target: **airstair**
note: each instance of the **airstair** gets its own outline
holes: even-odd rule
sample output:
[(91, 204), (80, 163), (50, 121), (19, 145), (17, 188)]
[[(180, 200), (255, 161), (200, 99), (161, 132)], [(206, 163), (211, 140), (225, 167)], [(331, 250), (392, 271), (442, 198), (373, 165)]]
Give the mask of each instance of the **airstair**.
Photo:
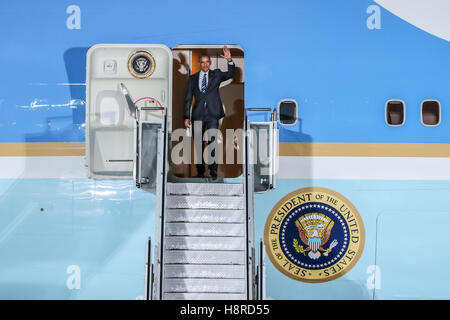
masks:
[[(164, 178), (156, 186), (159, 208), (159, 218), (156, 223), (157, 233), (153, 263), (149, 251), (147, 265), (146, 298), (151, 299), (172, 299), (205, 300), (230, 299), (234, 300), (245, 299), (263, 299), (265, 295), (264, 272), (264, 252), (262, 240), (260, 244), (259, 253), (260, 261), (255, 260), (253, 195), (255, 189), (262, 191), (266, 186), (271, 188), (262, 177), (256, 184), (254, 178), (254, 167), (261, 168), (257, 161), (251, 165), (252, 149), (252, 134), (245, 134), (245, 150), (244, 173), (241, 177), (231, 182), (218, 181), (210, 182), (205, 179), (176, 179), (171, 182), (164, 167), (165, 159), (160, 157), (157, 175)], [(273, 129), (274, 122), (272, 120), (266, 123), (268, 129)], [(246, 121), (247, 129), (252, 127), (251, 123)], [(256, 123), (259, 128), (264, 123)], [(258, 134), (254, 134), (253, 139), (258, 138)], [(162, 143), (157, 143), (163, 151)], [(160, 139), (164, 140), (164, 136), (160, 134)], [(147, 180), (138, 177), (142, 182)], [(143, 184), (137, 187), (146, 188)], [(267, 174), (267, 181), (274, 181), (269, 179)], [(149, 249), (153, 244), (149, 243)]]
[[(168, 81), (161, 81), (162, 76), (156, 80), (137, 80), (118, 75), (112, 82), (110, 75), (99, 76), (94, 66), (90, 66), (90, 55), (101, 62), (102, 53), (109, 59), (117, 51), (116, 56), (125, 56), (123, 47), (110, 45), (97, 51), (92, 49), (88, 52), (87, 97), (87, 144), (86, 148), (88, 172), (91, 178), (133, 178), (137, 188), (156, 194), (155, 238), (148, 240), (147, 249), (145, 299), (173, 299), (216, 300), (220, 299), (245, 300), (265, 298), (265, 283), (264, 246), (262, 241), (256, 244), (254, 238), (254, 193), (267, 191), (275, 187), (276, 159), (278, 140), (275, 111), (270, 108), (249, 108), (245, 111), (266, 113), (268, 121), (256, 122), (249, 121), (246, 113), (242, 134), (243, 172), (239, 178), (212, 180), (200, 178), (176, 178), (170, 174), (169, 165), (170, 144), (171, 66), (166, 70)], [(121, 127), (100, 122), (97, 107), (89, 95), (117, 100), (125, 115)], [(157, 105), (151, 103), (137, 105), (134, 101), (141, 101), (134, 95), (149, 97), (165, 91), (166, 104)], [(169, 51), (164, 46), (151, 45), (152, 53), (158, 63), (158, 58), (172, 61)], [(265, 148), (266, 157), (256, 156), (256, 146)], [(121, 150), (114, 148), (115, 144), (123, 146)]]
[(247, 245), (247, 220), (246, 199), (243, 184), (233, 183), (224, 184), (220, 183), (171, 183), (167, 184), (162, 261), (162, 299), (216, 299), (247, 299), (248, 272), (247, 267), (248, 250)]

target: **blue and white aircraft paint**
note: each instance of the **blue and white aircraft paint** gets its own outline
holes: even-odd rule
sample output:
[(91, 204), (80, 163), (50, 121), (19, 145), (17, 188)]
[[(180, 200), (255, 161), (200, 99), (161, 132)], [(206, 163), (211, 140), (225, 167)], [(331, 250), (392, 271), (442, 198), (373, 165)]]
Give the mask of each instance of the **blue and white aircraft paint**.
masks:
[[(279, 123), (280, 143), (280, 166), (276, 190), (255, 196), (255, 238), (263, 238), (265, 224), (271, 208), (282, 198), (298, 188), (324, 187), (344, 195), (358, 209), (365, 226), (365, 246), (359, 260), (351, 270), (338, 279), (321, 283), (304, 283), (284, 276), (267, 260), (267, 297), (274, 299), (446, 299), (450, 297), (448, 241), (450, 178), (449, 62), (450, 48), (450, 2), (443, 0), (403, 0), (281, 1), (174, 2), (57, 0), (7, 2), (0, 4), (1, 69), (0, 112), (0, 299), (141, 299), (144, 294), (145, 241), (155, 230), (155, 196), (136, 189), (132, 180), (91, 180), (87, 178), (84, 155), (85, 130), (86, 54), (89, 48), (98, 43), (158, 43), (174, 49), (179, 44), (238, 44), (245, 53), (245, 107), (276, 107), (281, 98), (295, 99), (298, 104), (298, 122), (290, 127)], [(386, 123), (386, 105), (389, 100), (403, 101), (405, 122), (397, 127)], [(440, 105), (437, 125), (423, 124), (422, 103), (430, 99)]]

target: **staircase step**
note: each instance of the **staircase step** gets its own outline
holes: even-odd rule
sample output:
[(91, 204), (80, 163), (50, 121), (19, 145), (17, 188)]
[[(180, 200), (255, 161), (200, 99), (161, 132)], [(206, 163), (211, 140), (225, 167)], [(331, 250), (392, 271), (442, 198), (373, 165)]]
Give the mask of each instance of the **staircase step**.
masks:
[(170, 292), (201, 293), (244, 293), (246, 288), (246, 282), (241, 279), (166, 279), (164, 285), (164, 292), (166, 293)]
[(164, 278), (209, 278), (224, 279), (228, 278), (237, 279), (245, 279), (246, 273), (246, 265), (166, 265), (164, 271)]
[(208, 236), (241, 237), (246, 235), (246, 229), (245, 224), (227, 223), (217, 224), (219, 223), (166, 223), (165, 232), (166, 237), (169, 236)]
[(225, 210), (191, 209), (166, 209), (165, 220), (167, 222), (202, 222), (233, 223), (244, 223), (246, 218), (245, 210)]
[(167, 183), (167, 195), (214, 195), (226, 196), (243, 195), (243, 184), (219, 183)]
[(237, 265), (246, 263), (246, 258), (245, 251), (201, 251), (179, 250), (164, 250), (164, 267), (167, 267), (167, 264), (190, 264), (213, 265), (218, 264)]
[(247, 298), (246, 294), (240, 294), (220, 293), (164, 293), (164, 300), (246, 300)]
[(178, 196), (167, 196), (166, 201), (166, 208), (169, 209), (234, 209), (245, 209), (245, 198), (241, 196)]
[(214, 250), (218, 251), (225, 250), (245, 250), (246, 244), (245, 237), (185, 237), (179, 236), (175, 237), (165, 237), (165, 250)]

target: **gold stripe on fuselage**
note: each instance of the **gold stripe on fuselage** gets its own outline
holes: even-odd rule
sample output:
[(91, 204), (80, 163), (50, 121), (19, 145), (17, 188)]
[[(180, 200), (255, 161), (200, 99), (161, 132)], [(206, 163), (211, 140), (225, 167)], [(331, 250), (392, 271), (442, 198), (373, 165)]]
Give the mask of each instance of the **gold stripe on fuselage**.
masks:
[(279, 143), (279, 156), (320, 156), (335, 157), (339, 156), (346, 157), (432, 157), (445, 158), (450, 157), (450, 144), (426, 143), (296, 143)]
[(85, 156), (85, 142), (36, 142), (34, 143), (0, 143), (0, 156), (18, 156), (22, 157), (27, 156)]
[[(450, 144), (428, 143), (308, 143), (286, 142), (279, 144), (279, 155), (287, 157), (290, 156), (319, 156), (336, 157), (340, 156), (345, 157), (425, 157), (450, 158)], [(34, 143), (0, 143), (0, 156), (85, 156), (85, 142), (36, 142)]]

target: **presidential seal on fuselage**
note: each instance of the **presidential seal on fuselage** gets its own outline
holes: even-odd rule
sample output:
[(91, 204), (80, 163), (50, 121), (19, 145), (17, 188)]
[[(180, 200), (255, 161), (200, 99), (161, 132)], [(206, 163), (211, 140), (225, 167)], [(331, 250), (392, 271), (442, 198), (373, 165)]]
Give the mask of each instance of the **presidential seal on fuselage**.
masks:
[(364, 248), (365, 234), (363, 222), (357, 210), (349, 200), (340, 194), (329, 189), (317, 187), (310, 187), (297, 190), (289, 194), (279, 201), (272, 210), (266, 222), (264, 239), (267, 253), (271, 261), (280, 272), (296, 280), (307, 282), (323, 282), (333, 280), (347, 273), (358, 261)]
[(149, 52), (145, 51), (137, 51), (131, 55), (128, 61), (128, 70), (134, 77), (142, 79), (148, 77), (154, 72), (155, 68), (155, 60), (153, 56)]

